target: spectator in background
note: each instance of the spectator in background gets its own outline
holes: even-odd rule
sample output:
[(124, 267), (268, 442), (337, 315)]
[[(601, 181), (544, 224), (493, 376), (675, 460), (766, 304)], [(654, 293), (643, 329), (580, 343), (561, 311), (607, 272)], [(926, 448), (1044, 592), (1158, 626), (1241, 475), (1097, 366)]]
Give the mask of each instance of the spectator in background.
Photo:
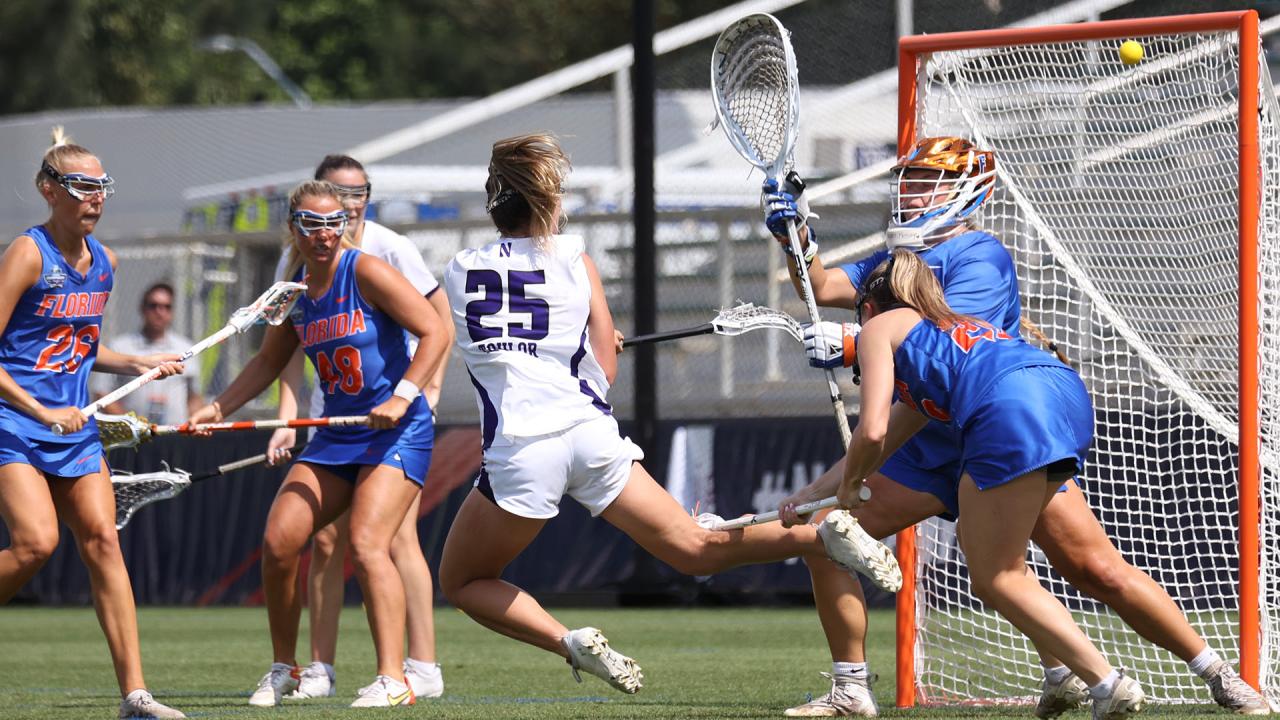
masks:
[[(193, 412), (204, 404), (198, 385), (200, 372), (197, 358), (192, 358), (185, 363), (186, 374), (153, 382), (106, 408), (104, 412), (120, 414), (132, 411), (156, 424), (178, 424), (184, 422)], [(139, 332), (126, 334), (115, 338), (112, 344), (117, 351), (127, 354), (144, 356), (159, 353), (181, 354), (194, 343), (188, 338), (169, 331), (173, 316), (175, 294), (172, 286), (163, 281), (150, 286), (144, 294), (141, 305), (142, 327)], [(95, 398), (100, 398), (114, 389), (115, 377), (99, 375), (94, 378), (96, 385)]]

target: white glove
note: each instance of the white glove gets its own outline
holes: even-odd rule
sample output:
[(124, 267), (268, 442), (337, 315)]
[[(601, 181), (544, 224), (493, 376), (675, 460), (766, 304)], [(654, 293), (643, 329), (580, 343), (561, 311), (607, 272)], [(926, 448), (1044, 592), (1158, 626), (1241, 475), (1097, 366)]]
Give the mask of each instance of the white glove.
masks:
[(861, 328), (857, 323), (838, 323), (825, 321), (817, 324), (806, 324), (803, 328), (803, 339), (805, 352), (811, 366), (825, 369), (851, 366), (856, 358), (856, 338)]

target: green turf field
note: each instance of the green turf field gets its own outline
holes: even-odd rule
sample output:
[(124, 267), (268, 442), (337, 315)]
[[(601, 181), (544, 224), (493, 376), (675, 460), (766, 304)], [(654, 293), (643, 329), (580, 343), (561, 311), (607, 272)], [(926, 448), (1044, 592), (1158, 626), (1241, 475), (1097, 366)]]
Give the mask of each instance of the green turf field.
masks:
[[(826, 691), (818, 672), (829, 669), (829, 657), (812, 609), (580, 609), (555, 611), (568, 626), (600, 626), (619, 650), (635, 657), (645, 672), (645, 688), (636, 696), (624, 696), (589, 675), (579, 686), (561, 660), (487, 631), (452, 609), (437, 612), (440, 655), (446, 683), (446, 695), (394, 713), (398, 716), (445, 718), (775, 718), (786, 707), (803, 701), (805, 691)], [(151, 688), (161, 700), (199, 718), (331, 718), (386, 714), (389, 710), (355, 711), (346, 707), (356, 688), (373, 680), (373, 651), (362, 611), (345, 611), (338, 661), (339, 697), (270, 709), (250, 708), (246, 698), (271, 661), (265, 614), (261, 609), (148, 608), (139, 612), (145, 667)], [(105, 645), (91, 609), (0, 608), (0, 719), (114, 718), (119, 699)], [(875, 689), (885, 717), (1032, 717), (1029, 707), (893, 710), (892, 614), (883, 610), (872, 617), (871, 662), (883, 677)], [(1210, 705), (1172, 709), (1150, 708), (1142, 717), (1229, 717)], [(1088, 718), (1084, 712), (1063, 717)]]

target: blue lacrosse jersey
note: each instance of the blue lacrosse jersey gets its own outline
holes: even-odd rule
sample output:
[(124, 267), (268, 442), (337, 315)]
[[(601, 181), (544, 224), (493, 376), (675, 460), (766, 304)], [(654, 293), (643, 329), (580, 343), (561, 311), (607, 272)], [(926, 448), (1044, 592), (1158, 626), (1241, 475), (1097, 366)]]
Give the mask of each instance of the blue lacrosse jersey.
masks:
[[(954, 311), (988, 323), (1012, 337), (1019, 337), (1021, 306), (1015, 266), (1009, 253), (996, 237), (984, 231), (972, 229), (917, 254), (934, 272), (944, 291), (945, 298)], [(886, 470), (895, 470), (891, 478), (917, 489), (924, 489), (923, 485), (913, 484), (907, 474), (920, 469), (956, 466), (960, 456), (958, 441), (944, 425), (931, 423), (909, 440), (893, 457), (898, 463), (886, 464)], [(840, 267), (859, 291), (867, 275), (889, 257), (889, 251), (881, 250), (864, 259)]]
[[(22, 294), (0, 339), (0, 364), (21, 387), (47, 408), (82, 407), (89, 403), (88, 379), (97, 354), (103, 311), (113, 286), (113, 271), (105, 248), (91, 235), (84, 238), (92, 260), (88, 271), (82, 274), (69, 265), (45, 227), (36, 225), (22, 233), (34, 240), (42, 256), (42, 268), (37, 282)], [(42, 441), (73, 444), (98, 435), (93, 417), (79, 432), (61, 436), (21, 410), (0, 399), (0, 430), (22, 437)]]
[(928, 417), (955, 430), (963, 429), (989, 390), (996, 382), (1017, 369), (1036, 366), (1054, 366), (1073, 374), (1070, 368), (1053, 356), (985, 322), (966, 320), (944, 330), (923, 318), (908, 333), (895, 353), (895, 392), (900, 401)]
[[(973, 317), (988, 323), (1015, 337), (1019, 335), (1021, 309), (1016, 270), (1009, 252), (996, 237), (984, 231), (974, 230), (956, 236), (917, 254), (933, 271), (942, 287), (948, 304), (955, 312)], [(886, 249), (856, 262), (840, 266), (859, 291), (867, 275), (890, 255)]]
[[(355, 270), (360, 251), (348, 248), (340, 258), (332, 285), (322, 297), (313, 300), (304, 292), (291, 311), (290, 318), (300, 343), (316, 370), (320, 389), (323, 394), (325, 416), (363, 415), (390, 398), (411, 361), (407, 332), (392, 318), (366, 301), (359, 291)], [(432, 415), (425, 400), (420, 394), (409, 406), (397, 427), (388, 431), (365, 428), (319, 428), (302, 457), (320, 462), (360, 463), (361, 457), (374, 455), (373, 449), (389, 447), (399, 441), (418, 439), (418, 444), (431, 445), (433, 436)]]

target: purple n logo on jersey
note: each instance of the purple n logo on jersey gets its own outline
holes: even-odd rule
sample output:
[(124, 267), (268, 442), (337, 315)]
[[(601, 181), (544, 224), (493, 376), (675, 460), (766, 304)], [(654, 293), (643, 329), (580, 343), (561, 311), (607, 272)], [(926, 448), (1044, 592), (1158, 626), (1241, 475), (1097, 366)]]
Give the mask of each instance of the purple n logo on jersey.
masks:
[(512, 246), (510, 242), (502, 242), (500, 249), (500, 256), (505, 257), (511, 257)]

